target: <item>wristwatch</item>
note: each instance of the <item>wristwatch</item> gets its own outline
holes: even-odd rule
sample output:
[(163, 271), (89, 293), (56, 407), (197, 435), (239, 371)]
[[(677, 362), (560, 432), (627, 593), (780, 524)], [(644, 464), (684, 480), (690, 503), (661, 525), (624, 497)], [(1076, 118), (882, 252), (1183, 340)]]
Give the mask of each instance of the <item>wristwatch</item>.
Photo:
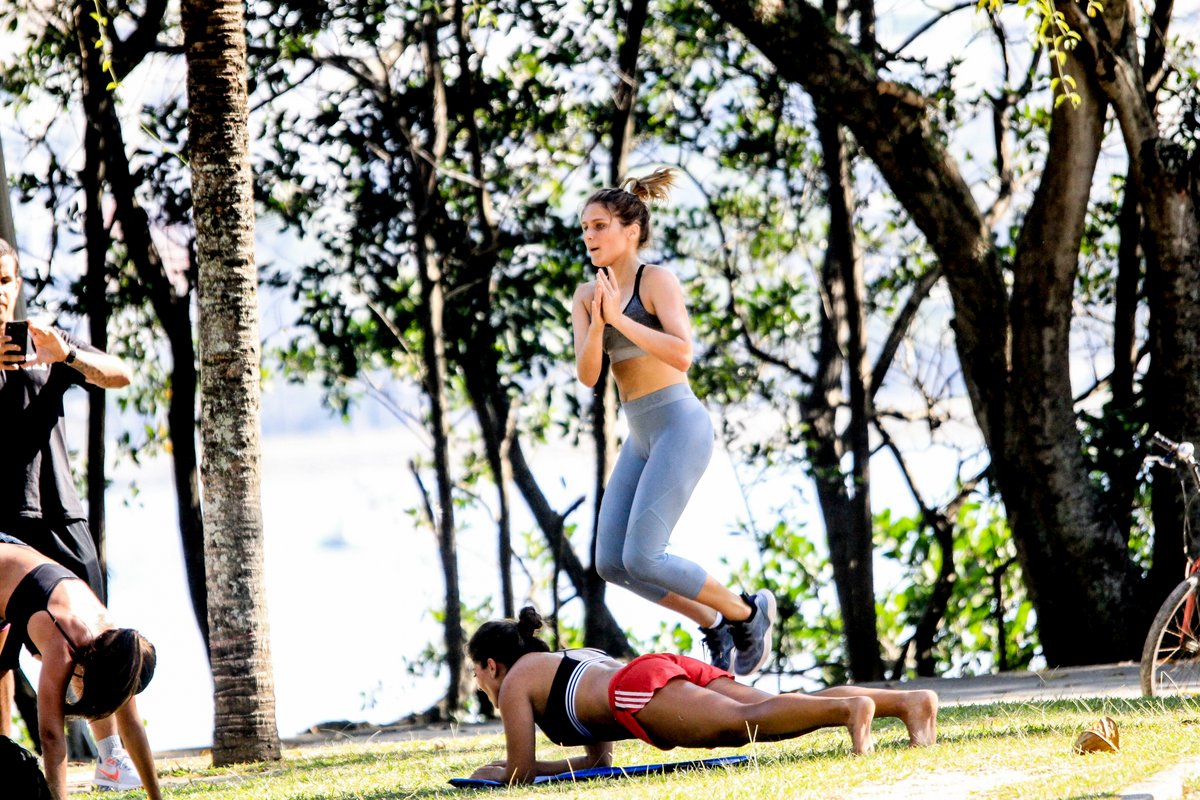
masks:
[(75, 347), (71, 347), (68, 352), (64, 359), (64, 363), (69, 365), (75, 362), (77, 358), (77, 350)]

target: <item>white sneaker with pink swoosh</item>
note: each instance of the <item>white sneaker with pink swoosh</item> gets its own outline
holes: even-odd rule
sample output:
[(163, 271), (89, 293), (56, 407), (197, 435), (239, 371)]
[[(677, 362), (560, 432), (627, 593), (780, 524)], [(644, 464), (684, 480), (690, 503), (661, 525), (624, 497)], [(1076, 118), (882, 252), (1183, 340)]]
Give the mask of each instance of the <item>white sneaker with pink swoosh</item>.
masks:
[(142, 783), (126, 751), (121, 748), (114, 748), (112, 754), (107, 758), (100, 760), (96, 767), (93, 784), (97, 789), (122, 791), (140, 788)]

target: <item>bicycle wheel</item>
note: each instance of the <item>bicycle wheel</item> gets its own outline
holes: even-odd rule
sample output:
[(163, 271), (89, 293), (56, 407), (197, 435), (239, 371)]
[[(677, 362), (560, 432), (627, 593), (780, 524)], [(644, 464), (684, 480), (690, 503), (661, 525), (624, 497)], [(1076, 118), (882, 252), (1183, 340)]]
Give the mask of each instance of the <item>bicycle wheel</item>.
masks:
[(1146, 639), (1140, 664), (1141, 689), (1144, 696), (1160, 696), (1172, 694), (1200, 694), (1200, 609), (1197, 604), (1200, 574), (1193, 574), (1175, 588), (1161, 606), (1150, 628)]

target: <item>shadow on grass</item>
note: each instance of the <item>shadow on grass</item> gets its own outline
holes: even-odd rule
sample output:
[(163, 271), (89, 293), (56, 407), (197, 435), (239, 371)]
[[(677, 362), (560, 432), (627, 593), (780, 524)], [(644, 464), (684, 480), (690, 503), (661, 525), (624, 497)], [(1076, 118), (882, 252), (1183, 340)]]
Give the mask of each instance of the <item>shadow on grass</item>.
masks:
[[(346, 750), (308, 754), (288, 753), (282, 761), (244, 764), (228, 767), (205, 767), (183, 766), (159, 772), (162, 776), (218, 777), (229, 774), (235, 769), (239, 775), (250, 777), (289, 772), (360, 767), (381, 762), (396, 763), (446, 754), (458, 757), (480, 759), (482, 753), (493, 753), (496, 748), (494, 744), (490, 745), (481, 743), (476, 746), (456, 746), (453, 751), (444, 751), (436, 746), (413, 749), (392, 749), (364, 751)], [(369, 742), (361, 742), (358, 746), (366, 746)]]
[(1027, 712), (1032, 709), (1050, 712), (1073, 711), (1086, 714), (1129, 715), (1143, 714), (1147, 715), (1182, 710), (1200, 711), (1200, 702), (1191, 697), (1174, 696), (1149, 698), (1115, 698), (1109, 697), (1075, 698), (1041, 701), (1017, 701), (975, 705), (948, 706), (939, 709), (939, 720), (960, 721), (1012, 712)]
[[(359, 788), (343, 790), (326, 788), (316, 792), (299, 787), (285, 795), (288, 800), (354, 800), (376, 798), (455, 796), (463, 793), (442, 782), (460, 773), (468, 774), (484, 759), (480, 751), (494, 751), (494, 747), (479, 746), (443, 751), (436, 747), (410, 749), (359, 751), (342, 751), (305, 755), (289, 754), (281, 761), (240, 764), (227, 767), (181, 768), (160, 772), (165, 795), (180, 798), (211, 795), (217, 786), (245, 784), (249, 792), (250, 785), (277, 780), (285, 784), (308, 773), (334, 772), (350, 774), (359, 771), (372, 772), (382, 769), (392, 770), (408, 761), (427, 762), (445, 757), (440, 769), (417, 769), (419, 787), (397, 785), (366, 790)], [(144, 793), (137, 791), (126, 794), (105, 793), (87, 796), (115, 800), (144, 798)], [(440, 779), (439, 783), (429, 787), (428, 781)], [(405, 783), (413, 783), (411, 776)]]

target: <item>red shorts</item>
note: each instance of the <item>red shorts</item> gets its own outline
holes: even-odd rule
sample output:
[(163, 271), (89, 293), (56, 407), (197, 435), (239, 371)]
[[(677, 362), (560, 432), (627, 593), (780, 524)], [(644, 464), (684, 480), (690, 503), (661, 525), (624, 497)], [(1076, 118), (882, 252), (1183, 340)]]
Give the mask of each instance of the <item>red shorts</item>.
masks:
[(672, 749), (673, 745), (664, 746), (653, 740), (633, 716), (651, 701), (656, 691), (675, 678), (683, 678), (698, 686), (704, 687), (717, 678), (733, 678), (732, 674), (691, 657), (669, 654), (647, 654), (635, 658), (615, 674), (609, 685), (609, 705), (617, 722), (636, 737), (661, 749)]

